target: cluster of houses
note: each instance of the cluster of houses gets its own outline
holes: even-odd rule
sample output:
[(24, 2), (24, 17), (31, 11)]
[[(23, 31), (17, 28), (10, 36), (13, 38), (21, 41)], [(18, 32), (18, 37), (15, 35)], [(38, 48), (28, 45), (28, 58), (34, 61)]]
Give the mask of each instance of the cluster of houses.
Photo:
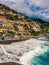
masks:
[(0, 37), (2, 35), (6, 35), (8, 27), (13, 27), (7, 23), (6, 22), (6, 17), (4, 16), (0, 16)]
[(7, 17), (4, 16), (0, 16), (0, 35), (3, 34), (3, 33), (5, 29), (3, 29), (3, 23), (5, 22), (5, 18)]

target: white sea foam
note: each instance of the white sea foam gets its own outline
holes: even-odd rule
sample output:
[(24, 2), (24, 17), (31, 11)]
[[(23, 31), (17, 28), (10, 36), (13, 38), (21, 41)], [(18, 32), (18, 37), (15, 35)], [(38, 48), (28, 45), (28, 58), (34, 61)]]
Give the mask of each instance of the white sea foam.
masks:
[[(41, 46), (39, 45), (37, 45), (35, 49), (29, 52), (24, 54), (20, 59), (20, 62), (24, 65), (30, 65), (29, 62), (29, 60), (35, 56), (43, 53), (47, 51), (48, 47), (41, 48)], [(28, 40), (31, 42), (31, 40), (33, 40), (34, 43), (40, 43), (38, 44), (44, 43), (45, 43), (45, 41), (41, 41), (36, 39), (32, 39)]]
[[(40, 51), (40, 53), (43, 52), (43, 48), (41, 51), (41, 48), (38, 46), (46, 42), (48, 41), (43, 41), (36, 39), (32, 39), (34, 38), (27, 40), (26, 41), (18, 42), (13, 43), (8, 45), (0, 45), (0, 62), (14, 62), (18, 63), (16, 62), (27, 65), (27, 61), (33, 56), (34, 58), (34, 56), (39, 54)], [(44, 51), (45, 51), (45, 50), (44, 49)]]

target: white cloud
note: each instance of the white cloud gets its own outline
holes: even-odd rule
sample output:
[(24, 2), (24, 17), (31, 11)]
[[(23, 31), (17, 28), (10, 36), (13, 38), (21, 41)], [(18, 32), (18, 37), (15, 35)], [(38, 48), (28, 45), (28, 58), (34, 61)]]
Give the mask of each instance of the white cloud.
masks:
[(6, 4), (8, 6), (19, 12), (24, 13), (29, 16), (35, 17), (36, 15), (36, 17), (41, 19), (44, 20), (49, 21), (49, 0), (0, 0), (0, 3)]

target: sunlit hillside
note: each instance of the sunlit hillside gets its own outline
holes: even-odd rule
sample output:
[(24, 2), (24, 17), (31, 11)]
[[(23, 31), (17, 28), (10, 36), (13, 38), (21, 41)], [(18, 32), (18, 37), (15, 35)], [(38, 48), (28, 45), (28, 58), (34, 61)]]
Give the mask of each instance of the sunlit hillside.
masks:
[[(30, 19), (27, 17), (15, 11), (4, 5), (0, 4), (0, 34), (2, 35), (31, 35), (36, 36), (41, 34), (41, 35), (45, 34), (43, 35), (49, 35), (49, 27), (47, 23), (42, 23), (42, 21), (38, 20), (34, 20)], [(1, 31), (2, 31), (2, 32), (1, 33)], [(10, 34), (10, 33), (11, 33), (12, 34)]]

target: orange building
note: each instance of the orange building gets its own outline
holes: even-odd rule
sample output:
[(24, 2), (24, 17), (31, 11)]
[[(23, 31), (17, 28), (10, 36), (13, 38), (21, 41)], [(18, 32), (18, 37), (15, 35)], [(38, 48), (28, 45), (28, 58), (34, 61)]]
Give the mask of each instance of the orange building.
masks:
[(4, 16), (0, 15), (0, 18), (5, 19), (6, 19), (6, 16)]

